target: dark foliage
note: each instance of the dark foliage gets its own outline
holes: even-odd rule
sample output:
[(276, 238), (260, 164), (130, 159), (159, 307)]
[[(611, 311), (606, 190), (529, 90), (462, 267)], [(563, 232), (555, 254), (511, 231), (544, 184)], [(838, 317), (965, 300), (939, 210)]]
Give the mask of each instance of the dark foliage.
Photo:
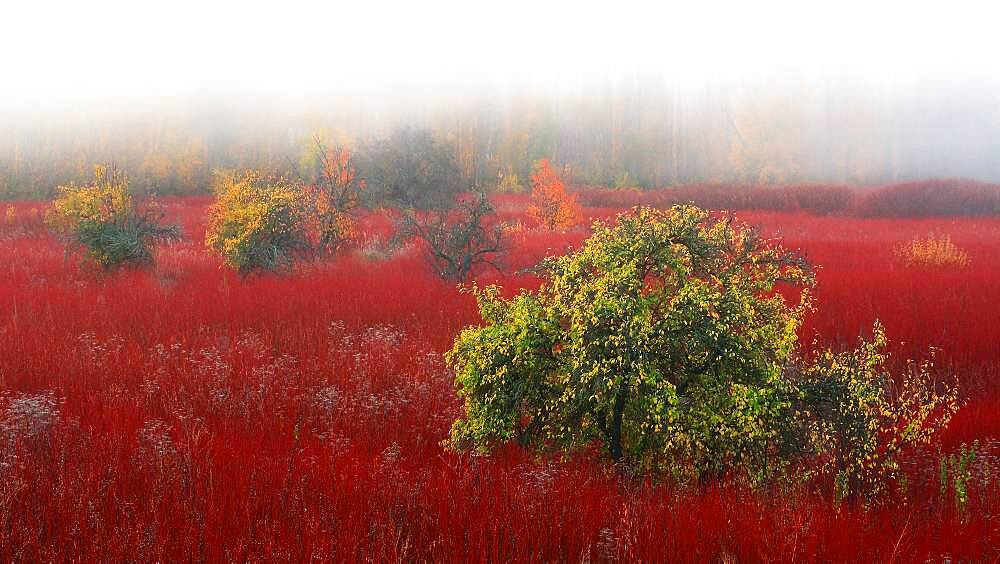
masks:
[(369, 205), (389, 205), (406, 208), (437, 209), (448, 207), (456, 196), (463, 188), (460, 171), (451, 150), (447, 145), (436, 140), (429, 131), (404, 128), (395, 131), (390, 137), (374, 141), (362, 151), (359, 165), (362, 175), (371, 187)]
[(450, 210), (421, 213), (410, 210), (403, 213), (396, 238), (416, 237), (425, 244), (427, 256), (435, 271), (445, 278), (461, 281), (465, 281), (477, 266), (486, 265), (499, 270), (500, 266), (497, 260), (502, 251), (503, 227), (496, 219), (494, 209), (485, 194), (462, 198), (456, 207)]

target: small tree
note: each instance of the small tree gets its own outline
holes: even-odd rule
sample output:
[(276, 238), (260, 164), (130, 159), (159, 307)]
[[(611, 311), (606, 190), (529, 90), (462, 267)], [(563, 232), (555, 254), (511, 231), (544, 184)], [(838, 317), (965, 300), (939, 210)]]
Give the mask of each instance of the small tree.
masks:
[(426, 245), (427, 255), (436, 272), (445, 278), (460, 281), (466, 280), (476, 266), (489, 265), (499, 270), (497, 259), (502, 250), (503, 225), (494, 219), (494, 209), (484, 193), (477, 196), (462, 198), (454, 209), (420, 214), (411, 210), (404, 212), (398, 237), (417, 237)]
[(162, 223), (162, 214), (151, 204), (141, 207), (135, 205), (126, 174), (113, 166), (97, 166), (93, 183), (85, 186), (58, 186), (59, 195), (46, 214), (46, 223), (73, 248), (84, 248), (89, 257), (104, 268), (112, 268), (125, 265), (143, 265), (151, 263), (153, 259), (151, 247), (153, 242), (180, 239), (179, 227)]
[(290, 267), (296, 257), (309, 252), (312, 247), (308, 238), (310, 213), (307, 198), (299, 184), (280, 179), (267, 178), (254, 171), (248, 171), (242, 174), (218, 173), (216, 187), (217, 201), (209, 210), (209, 218), (205, 245), (221, 254), (226, 264), (236, 269), (243, 275), (259, 270), (273, 270)]
[(532, 202), (529, 208), (529, 214), (550, 230), (561, 229), (573, 226), (579, 221), (580, 209), (575, 196), (567, 193), (563, 182), (559, 176), (553, 169), (548, 159), (543, 159), (537, 163), (531, 178), (532, 190)]
[[(493, 443), (514, 439), (539, 448), (572, 449), (598, 440), (612, 460), (648, 468), (667, 467), (695, 475), (746, 464), (762, 470), (782, 429), (791, 391), (781, 373), (794, 345), (813, 279), (807, 262), (727, 218), (715, 219), (694, 206), (677, 206), (668, 211), (645, 208), (619, 215), (616, 227), (595, 222), (593, 234), (576, 253), (545, 260), (540, 269), (547, 282), (536, 292), (503, 299), (498, 288), (474, 289), (485, 325), (464, 329), (447, 356), (465, 404), (465, 415), (453, 425), (451, 445), (488, 449)], [(780, 283), (799, 298), (790, 301), (776, 289)]]
[(341, 243), (352, 234), (354, 223), (352, 213), (359, 204), (361, 196), (366, 186), (366, 182), (358, 177), (352, 158), (350, 150), (344, 147), (329, 150), (318, 136), (314, 138), (315, 146), (317, 170), (314, 182), (306, 188), (311, 210), (316, 253), (323, 255), (332, 254)]

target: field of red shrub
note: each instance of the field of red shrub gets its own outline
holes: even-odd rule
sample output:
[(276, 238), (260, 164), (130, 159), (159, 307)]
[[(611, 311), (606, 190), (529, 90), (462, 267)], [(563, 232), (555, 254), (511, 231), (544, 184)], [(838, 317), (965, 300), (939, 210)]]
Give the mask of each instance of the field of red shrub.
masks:
[[(79, 266), (41, 226), (37, 203), (20, 202), (0, 229), (0, 560), (189, 561), (193, 560), (588, 561), (622, 559), (652, 561), (995, 561), (1000, 555), (1000, 447), (1000, 218), (867, 218), (753, 210), (737, 214), (819, 264), (816, 311), (809, 316), (801, 339), (822, 345), (849, 346), (879, 318), (885, 324), (897, 362), (924, 357), (935, 346), (935, 370), (958, 377), (966, 404), (944, 436), (942, 450), (906, 462), (911, 478), (906, 490), (874, 508), (837, 501), (826, 491), (784, 484), (753, 492), (731, 479), (682, 488), (619, 475), (590, 453), (567, 459), (542, 459), (513, 446), (487, 457), (448, 452), (439, 445), (461, 408), (442, 357), (460, 328), (479, 320), (472, 298), (434, 276), (418, 254), (374, 255), (364, 247), (388, 236), (390, 221), (373, 212), (361, 219), (361, 243), (332, 263), (303, 267), (291, 275), (239, 278), (203, 249), (206, 198), (168, 199), (165, 211), (185, 230), (185, 241), (160, 249), (156, 269), (108, 274)], [(510, 196), (497, 204), (504, 218), (527, 226), (513, 235), (505, 273), (483, 272), (478, 280), (503, 284), (508, 291), (538, 283), (519, 269), (583, 241), (587, 227), (554, 234), (532, 229), (520, 198)], [(941, 232), (969, 254), (971, 264), (961, 269), (908, 269), (893, 256), (897, 244)], [(961, 505), (939, 475), (939, 459), (978, 439), (981, 454), (970, 469), (969, 500)], [(609, 218), (621, 204), (608, 198), (584, 215)]]
[(602, 188), (581, 188), (578, 193), (584, 205), (602, 207), (631, 207), (639, 204), (661, 206), (692, 202), (706, 209), (755, 210), (850, 215), (865, 217), (957, 217), (1000, 216), (1000, 185), (960, 179), (939, 179), (910, 182), (874, 187), (865, 187), (830, 184), (814, 184), (779, 186), (712, 184), (684, 185), (649, 191), (633, 189), (613, 190)]

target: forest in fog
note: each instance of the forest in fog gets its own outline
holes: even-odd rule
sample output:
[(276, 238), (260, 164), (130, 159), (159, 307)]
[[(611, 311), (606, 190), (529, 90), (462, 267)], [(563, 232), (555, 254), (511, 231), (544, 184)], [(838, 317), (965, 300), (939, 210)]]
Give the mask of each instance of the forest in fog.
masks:
[(262, 168), (293, 176), (308, 166), (315, 138), (359, 151), (402, 128), (425, 130), (453, 153), (465, 188), (523, 192), (534, 161), (550, 157), (574, 185), (645, 188), (705, 182), (762, 185), (817, 182), (874, 185), (932, 177), (953, 177), (1000, 181), (1000, 159), (996, 159), (1000, 127), (997, 82), (916, 76), (892, 80), (847, 71), (814, 77), (801, 69), (775, 70), (744, 77), (676, 77), (635, 71), (601, 79), (458, 82), (406, 79), (355, 86), (234, 97), (206, 92), (169, 96), (130, 97), (119, 102), (77, 100), (4, 114), (0, 148), (0, 198), (49, 196), (57, 185), (90, 177), (93, 163), (114, 161), (130, 173), (136, 188), (163, 194), (208, 193), (213, 170)]

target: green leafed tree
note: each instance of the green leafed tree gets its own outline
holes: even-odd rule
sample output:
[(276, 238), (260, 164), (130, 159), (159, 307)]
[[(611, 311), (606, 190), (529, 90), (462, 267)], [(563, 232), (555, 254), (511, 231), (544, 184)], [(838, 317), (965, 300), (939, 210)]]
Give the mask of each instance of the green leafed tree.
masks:
[(809, 290), (815, 280), (805, 260), (728, 217), (715, 217), (693, 206), (676, 206), (667, 211), (642, 208), (618, 216), (616, 225), (595, 223), (593, 235), (574, 253), (544, 261), (539, 270), (546, 282), (536, 291), (503, 298), (498, 288), (473, 289), (485, 324), (463, 330), (447, 357), (455, 371), (458, 389), (465, 402), (465, 414), (453, 425), (451, 445), (488, 450), (493, 444), (514, 439), (540, 449), (567, 450), (598, 443), (612, 460), (647, 469), (667, 469), (694, 477), (740, 465), (763, 469), (783, 434), (793, 389), (782, 371), (794, 350), (802, 317), (810, 305)]

